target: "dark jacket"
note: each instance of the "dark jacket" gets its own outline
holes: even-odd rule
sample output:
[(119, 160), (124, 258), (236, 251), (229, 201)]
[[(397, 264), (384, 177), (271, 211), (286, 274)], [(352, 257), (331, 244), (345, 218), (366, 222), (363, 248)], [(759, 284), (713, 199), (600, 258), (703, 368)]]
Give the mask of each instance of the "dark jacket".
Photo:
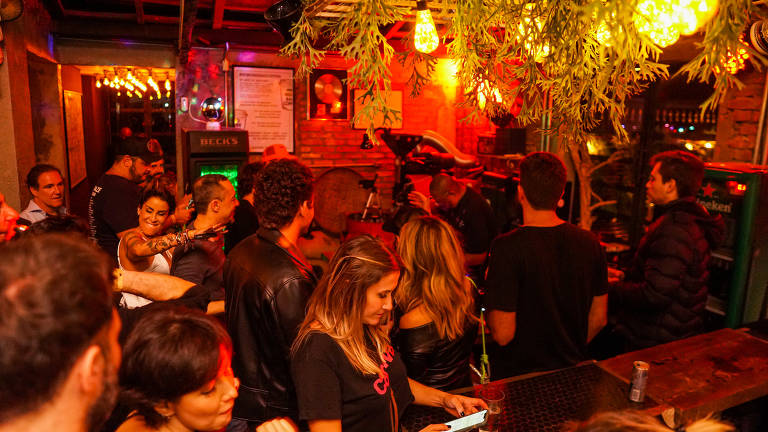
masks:
[(708, 266), (711, 250), (719, 244), (724, 234), (724, 224), (721, 216), (713, 217), (691, 197), (680, 199), (656, 208), (657, 219), (650, 225), (647, 233), (641, 240), (631, 268), (627, 273), (626, 280), (615, 287), (611, 293), (612, 301), (619, 307), (617, 329), (628, 341), (631, 349), (638, 349), (689, 337), (702, 331), (707, 294)]
[(257, 233), (240, 242), (230, 253), (224, 266), (224, 282), (226, 293), (226, 322), (233, 344), (233, 369), (241, 384), (233, 413), (234, 417), (254, 422), (261, 422), (279, 416), (288, 416), (297, 421), (298, 415), (295, 390), (290, 373), (289, 361), (290, 347), (305, 316), (305, 307), (317, 281), (311, 267), (296, 248), (286, 249), (278, 244), (281, 235), (280, 231), (261, 228)]
[(472, 385), (469, 366), (472, 347), (477, 335), (478, 323), (474, 320), (467, 320), (464, 333), (454, 340), (443, 339), (439, 337), (436, 326), (433, 322), (414, 328), (397, 330), (393, 338), (393, 342), (406, 366), (408, 377), (428, 386), (442, 390), (447, 391)]
[(228, 230), (225, 237), (225, 245), (224, 249), (228, 253), (240, 242), (249, 236), (257, 232), (259, 225), (254, 206), (248, 201), (243, 199), (239, 201), (239, 205), (235, 208), (234, 221), (228, 226)]

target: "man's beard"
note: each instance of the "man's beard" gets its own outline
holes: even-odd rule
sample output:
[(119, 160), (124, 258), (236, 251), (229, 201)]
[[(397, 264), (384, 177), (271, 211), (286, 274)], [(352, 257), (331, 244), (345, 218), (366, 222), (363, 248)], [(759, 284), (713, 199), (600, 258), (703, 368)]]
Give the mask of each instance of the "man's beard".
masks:
[(117, 380), (117, 372), (112, 362), (107, 357), (103, 377), (103, 381), (102, 392), (94, 403), (89, 407), (86, 419), (87, 423), (87, 430), (91, 432), (96, 432), (100, 431), (102, 427), (112, 412), (117, 398), (119, 388)]
[(139, 175), (135, 169), (136, 168), (132, 165), (129, 169), (129, 173), (132, 179), (135, 183), (141, 183), (145, 180), (147, 176), (141, 175)]

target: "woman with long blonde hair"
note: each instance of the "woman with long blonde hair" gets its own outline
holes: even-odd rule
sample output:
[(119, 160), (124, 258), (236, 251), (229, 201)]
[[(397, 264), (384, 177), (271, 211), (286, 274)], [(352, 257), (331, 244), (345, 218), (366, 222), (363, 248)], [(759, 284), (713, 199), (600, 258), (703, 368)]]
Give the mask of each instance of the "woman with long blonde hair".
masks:
[(469, 280), (465, 275), (465, 264), (463, 252), (455, 232), (447, 223), (437, 218), (428, 216), (413, 220), (402, 227), (398, 244), (398, 251), (403, 263), (403, 273), (395, 297), (398, 313), (402, 313), (394, 339), (394, 344), (402, 356), (410, 378), (427, 385), (444, 390), (454, 389), (471, 385), (469, 361), (473, 344), (477, 334), (478, 321), (473, 315), (473, 295)]
[[(399, 417), (409, 403), (441, 407), (455, 415), (466, 415), (486, 406), (482, 400), (449, 394), (423, 385), (407, 378), (405, 368), (390, 342), (386, 331), (381, 324), (392, 310), (392, 294), (397, 286), (400, 275), (400, 266), (397, 258), (379, 241), (367, 235), (348, 240), (339, 248), (329, 264), (329, 268), (310, 298), (306, 317), (301, 326), (291, 351), (291, 370), (296, 385), (300, 418), (307, 421), (311, 432), (397, 431)], [(429, 425), (421, 432), (447, 430), (447, 425)]]

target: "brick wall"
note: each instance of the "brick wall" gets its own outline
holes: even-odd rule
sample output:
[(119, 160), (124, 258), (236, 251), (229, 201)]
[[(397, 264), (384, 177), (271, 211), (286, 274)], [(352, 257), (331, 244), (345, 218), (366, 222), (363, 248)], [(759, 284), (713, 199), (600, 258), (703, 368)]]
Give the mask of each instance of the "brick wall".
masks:
[[(360, 150), (364, 130), (353, 129), (349, 120), (308, 120), (308, 79), (297, 78), (294, 85), (295, 152), (299, 159), (311, 167), (317, 177), (331, 168), (348, 166), (369, 180), (378, 172), (377, 185), (380, 191), (382, 207), (390, 209), (394, 180), (394, 154), (383, 144), (370, 150)], [(391, 66), (393, 89), (403, 91), (403, 128), (392, 133), (420, 134), (425, 130), (434, 130), (470, 153), (475, 153), (476, 139), (471, 138), (471, 133), (463, 133), (460, 139), (457, 135), (455, 100), (456, 88), (443, 74), (433, 83), (426, 86), (417, 98), (410, 97), (410, 89), (406, 85), (409, 75), (396, 61)], [(221, 68), (222, 50), (214, 49), (193, 49), (190, 54), (190, 64), (177, 67), (177, 99), (183, 96), (188, 97), (191, 105), (213, 95), (222, 96), (224, 79)], [(231, 66), (283, 67), (297, 68), (296, 61), (272, 53), (232, 50), (228, 57)], [(328, 57), (318, 68), (337, 69), (347, 69), (349, 65), (342, 58)], [(177, 111), (177, 129), (203, 127), (190, 119), (188, 114)], [(442, 72), (445, 66), (442, 60), (437, 72)], [(261, 156), (251, 155), (250, 160), (258, 160)], [(349, 106), (349, 119), (355, 114)]]
[(737, 76), (745, 85), (743, 89), (739, 90), (735, 88), (729, 90), (719, 107), (714, 160), (720, 162), (734, 161), (751, 162), (757, 133), (765, 80), (765, 75), (758, 71), (744, 71)]

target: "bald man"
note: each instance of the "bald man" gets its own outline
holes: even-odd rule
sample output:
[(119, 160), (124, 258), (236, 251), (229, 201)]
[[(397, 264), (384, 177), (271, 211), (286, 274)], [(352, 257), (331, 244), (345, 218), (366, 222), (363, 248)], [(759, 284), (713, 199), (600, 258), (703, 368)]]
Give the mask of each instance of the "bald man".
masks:
[(475, 282), (481, 281), (484, 275), (487, 254), (491, 243), (498, 233), (498, 228), (493, 211), (487, 201), (477, 192), (449, 175), (440, 173), (434, 176), (430, 185), (430, 194), (435, 206), (430, 208), (429, 202), (423, 195), (413, 191), (409, 196), (411, 203), (433, 213), (448, 222), (461, 236), (467, 264), (470, 275)]

